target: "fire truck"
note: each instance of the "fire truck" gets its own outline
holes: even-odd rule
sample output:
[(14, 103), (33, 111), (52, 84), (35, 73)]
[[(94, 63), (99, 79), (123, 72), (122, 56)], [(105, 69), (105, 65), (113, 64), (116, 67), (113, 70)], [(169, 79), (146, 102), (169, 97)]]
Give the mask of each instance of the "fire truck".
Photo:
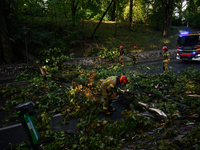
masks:
[(180, 32), (178, 39), (177, 54), (176, 59), (182, 60), (185, 61), (193, 60), (196, 61), (200, 61), (200, 32), (191, 33), (187, 32), (182, 32), (181, 34)]

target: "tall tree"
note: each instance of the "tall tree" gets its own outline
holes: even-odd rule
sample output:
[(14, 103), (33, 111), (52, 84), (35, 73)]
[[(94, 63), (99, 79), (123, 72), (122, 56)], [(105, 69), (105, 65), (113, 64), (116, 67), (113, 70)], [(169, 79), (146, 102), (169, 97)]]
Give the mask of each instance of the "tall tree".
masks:
[(113, 2), (113, 7), (111, 9), (111, 21), (115, 21), (116, 7), (116, 0)]
[(170, 27), (170, 25), (172, 17), (174, 2), (174, 0), (162, 0), (162, 5), (164, 9), (165, 12), (164, 17), (163, 30), (162, 35), (165, 36), (167, 35), (169, 27)]
[(72, 18), (72, 24), (74, 29), (75, 25), (75, 18), (77, 9), (79, 2), (77, 1), (76, 3), (76, 0), (72, 0), (71, 4)]
[(81, 27), (82, 25), (82, 30), (84, 30), (84, 4), (83, 0), (81, 2), (82, 7), (81, 10), (82, 10), (81, 23), (82, 24)]
[(11, 63), (12, 61), (13, 55), (12, 51), (11, 46), (9, 35), (7, 28), (6, 22), (4, 16), (3, 7), (3, 5), (5, 9), (5, 0), (0, 0), (0, 32), (1, 40), (3, 48), (4, 58), (7, 63)]
[(101, 23), (104, 17), (108, 11), (112, 4), (115, 0), (112, 0), (104, 13), (101, 18), (98, 24), (94, 30), (92, 36), (93, 39), (94, 37), (94, 36), (96, 32), (96, 31)]
[[(177, 2), (178, 14), (179, 14), (178, 19), (179, 24), (181, 25), (181, 24), (183, 17), (183, 9), (185, 6), (183, 4), (184, 0), (181, 0)], [(186, 4), (185, 3), (185, 5), (186, 5)]]
[(130, 6), (129, 17), (130, 27), (132, 27), (133, 20), (132, 19), (132, 15), (133, 11), (132, 13), (133, 4), (133, 0), (130, 0)]
[[(186, 13), (187, 11), (186, 15), (187, 23), (187, 27), (189, 27), (189, 22), (191, 26), (193, 24), (194, 27), (196, 23), (192, 23), (195, 22), (198, 20), (199, 20), (199, 13), (197, 12), (198, 8), (198, 5), (199, 1), (195, 0), (187, 0), (187, 6)], [(197, 20), (196, 18), (197, 16)]]

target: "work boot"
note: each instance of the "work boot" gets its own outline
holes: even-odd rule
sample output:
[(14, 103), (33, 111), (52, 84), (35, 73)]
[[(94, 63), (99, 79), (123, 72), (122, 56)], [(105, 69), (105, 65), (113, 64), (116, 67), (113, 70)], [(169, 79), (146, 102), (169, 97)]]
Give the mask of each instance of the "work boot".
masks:
[(112, 114), (107, 110), (103, 110), (103, 113), (107, 115), (108, 115)]
[(111, 107), (108, 108), (108, 111), (111, 112), (115, 112), (117, 110), (111, 106)]

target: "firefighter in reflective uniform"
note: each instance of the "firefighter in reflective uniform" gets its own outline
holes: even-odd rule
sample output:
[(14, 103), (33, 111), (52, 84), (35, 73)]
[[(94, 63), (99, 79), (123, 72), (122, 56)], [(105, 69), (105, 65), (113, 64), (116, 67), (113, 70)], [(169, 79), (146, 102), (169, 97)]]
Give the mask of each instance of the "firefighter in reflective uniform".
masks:
[(168, 49), (165, 45), (162, 49), (164, 50), (163, 57), (163, 67), (164, 73), (168, 72), (168, 65), (170, 61), (170, 56), (168, 50)]
[(124, 51), (123, 46), (118, 47), (120, 48), (119, 63), (120, 62), (122, 65), (123, 63)]
[(133, 55), (132, 54), (133, 60), (133, 64), (137, 64), (138, 50), (137, 52), (136, 46), (133, 47), (134, 49), (132, 53)]
[(120, 84), (124, 84), (124, 86), (127, 82), (127, 77), (123, 75), (119, 77), (115, 76), (111, 76), (104, 80), (101, 85), (101, 90), (103, 97), (104, 101), (103, 108), (103, 113), (107, 115), (110, 115), (110, 112), (112, 112), (116, 111), (116, 109), (112, 107), (112, 102), (111, 97), (112, 92), (117, 93), (117, 86)]

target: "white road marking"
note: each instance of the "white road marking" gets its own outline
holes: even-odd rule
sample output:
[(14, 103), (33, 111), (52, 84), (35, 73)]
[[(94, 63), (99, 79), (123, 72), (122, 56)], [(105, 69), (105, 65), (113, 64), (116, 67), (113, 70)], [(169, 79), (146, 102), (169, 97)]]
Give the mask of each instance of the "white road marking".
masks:
[(0, 131), (2, 131), (8, 129), (9, 129), (23, 125), (20, 123), (18, 124), (17, 124), (5, 127), (1, 128), (0, 127)]
[[(22, 123), (17, 123), (19, 124), (12, 125), (5, 127), (0, 128), (0, 132), (1, 131), (13, 128), (17, 127), (22, 125)], [(61, 116), (61, 113), (57, 114), (56, 114), (52, 117), (56, 117)]]

